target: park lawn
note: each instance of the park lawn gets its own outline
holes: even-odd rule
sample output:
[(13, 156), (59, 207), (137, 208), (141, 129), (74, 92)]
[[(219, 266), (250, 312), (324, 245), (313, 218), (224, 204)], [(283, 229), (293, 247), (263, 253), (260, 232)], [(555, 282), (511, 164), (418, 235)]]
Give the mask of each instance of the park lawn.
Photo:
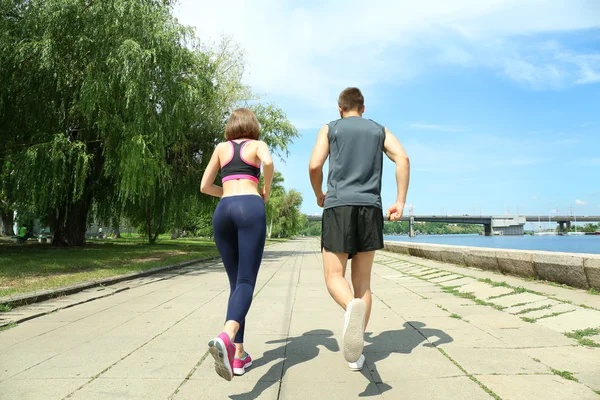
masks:
[[(74, 248), (57, 248), (47, 244), (43, 244), (32, 241), (18, 245), (8, 238), (0, 238), (0, 297), (39, 290), (52, 289), (96, 279), (111, 277), (204, 257), (218, 255), (214, 242), (207, 239), (190, 239), (182, 238), (175, 240), (166, 239), (160, 240), (155, 244), (148, 244), (145, 238), (132, 237), (116, 240), (89, 240), (86, 246)], [(282, 242), (286, 239), (267, 240), (267, 245)]]
[(204, 239), (195, 239), (161, 240), (156, 244), (150, 245), (142, 239), (129, 238), (116, 240), (89, 240), (87, 245), (79, 248), (56, 248), (50, 245), (30, 241), (26, 244), (18, 245), (6, 240), (0, 240), (0, 297), (39, 290), (56, 288), (90, 280), (116, 276), (124, 274), (218, 254), (214, 242)]

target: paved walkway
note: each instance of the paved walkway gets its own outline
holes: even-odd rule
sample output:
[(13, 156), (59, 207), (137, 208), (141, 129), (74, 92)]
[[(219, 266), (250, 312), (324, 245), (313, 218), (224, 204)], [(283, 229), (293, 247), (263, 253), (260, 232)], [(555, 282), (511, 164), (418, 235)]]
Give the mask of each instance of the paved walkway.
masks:
[[(549, 292), (533, 293), (524, 289), (534, 283), (490, 273), (421, 260), (384, 252), (378, 253), (373, 277), (374, 299), (372, 319), (366, 335), (366, 366), (362, 372), (350, 372), (339, 349), (344, 314), (331, 300), (324, 285), (318, 242), (304, 238), (268, 247), (247, 325), (247, 348), (256, 361), (246, 375), (226, 383), (214, 373), (205, 342), (220, 331), (228, 295), (227, 279), (220, 264), (189, 267), (179, 272), (144, 278), (127, 290), (34, 319), (0, 333), (0, 399), (250, 399), (351, 399), (360, 397), (398, 399), (600, 399), (600, 361), (600, 349), (581, 345), (576, 339), (565, 337), (565, 332), (600, 326), (600, 311), (576, 305), (595, 305), (600, 296), (535, 283)], [(590, 330), (578, 332), (577, 336), (591, 345), (600, 341)], [(493, 282), (507, 281), (510, 285), (498, 285)]]

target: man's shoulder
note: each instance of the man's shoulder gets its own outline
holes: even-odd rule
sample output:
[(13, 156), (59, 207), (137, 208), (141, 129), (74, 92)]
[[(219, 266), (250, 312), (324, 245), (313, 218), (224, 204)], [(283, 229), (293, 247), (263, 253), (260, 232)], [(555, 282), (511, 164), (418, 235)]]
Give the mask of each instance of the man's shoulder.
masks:
[(367, 120), (369, 121), (378, 127), (378, 128), (383, 129), (385, 128), (384, 125), (381, 124), (373, 120), (369, 119)]
[(331, 121), (326, 124), (329, 128), (330, 130), (338, 124), (342, 119), (337, 119), (332, 121)]
[(341, 122), (345, 123), (349, 121), (361, 123), (366, 124), (372, 124), (382, 129), (385, 127), (381, 124), (371, 119), (369, 119), (361, 117), (361, 118), (352, 119), (344, 118), (337, 119), (329, 122), (327, 125), (330, 129), (333, 127), (337, 125)]

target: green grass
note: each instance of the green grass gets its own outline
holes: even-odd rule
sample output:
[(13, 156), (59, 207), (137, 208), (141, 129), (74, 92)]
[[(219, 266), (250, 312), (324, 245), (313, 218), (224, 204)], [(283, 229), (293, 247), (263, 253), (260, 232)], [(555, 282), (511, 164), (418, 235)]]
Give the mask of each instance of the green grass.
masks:
[(534, 361), (540, 363), (541, 363), (541, 360), (537, 359), (538, 358), (533, 358)]
[(577, 378), (575, 378), (571, 372), (567, 371), (560, 371), (555, 369), (551, 369), (553, 373), (557, 375), (562, 377), (562, 378), (576, 382), (578, 382)]
[(600, 328), (589, 328), (587, 329), (574, 331), (565, 333), (565, 336), (575, 339), (582, 345), (590, 347), (600, 347), (600, 344), (593, 341), (586, 337), (591, 336), (600, 335)]
[(2, 304), (4, 305), (0, 305), (0, 313), (12, 311), (12, 307), (8, 304)]
[(4, 326), (0, 327), (0, 332), (5, 331), (12, 328), (16, 327), (18, 325), (15, 323), (10, 323)]
[(551, 314), (542, 316), (537, 318), (538, 319), (542, 319), (549, 318), (557, 316), (568, 313), (572, 312), (574, 311), (567, 311), (563, 312), (555, 312)]
[(50, 245), (34, 242), (18, 245), (5, 241), (0, 241), (0, 297), (38, 290), (51, 289), (95, 279), (100, 279), (150, 269), (156, 267), (209, 256), (218, 255), (214, 242), (206, 239), (193, 239), (183, 238), (176, 240), (162, 240), (155, 244), (149, 244), (142, 238), (127, 238), (115, 240), (89, 240), (86, 246), (74, 248), (57, 248)]
[(529, 323), (535, 323), (536, 321), (536, 319), (535, 318), (525, 317), (521, 317), (522, 320)]
[(588, 293), (592, 295), (600, 295), (600, 291), (599, 290), (595, 288), (592, 288), (588, 290)]
[(494, 308), (498, 310), (502, 310), (506, 307), (501, 306), (482, 300), (478, 299), (473, 293), (467, 293), (458, 291), (455, 287), (443, 287), (443, 291), (447, 293), (452, 294), (458, 297), (472, 300), (479, 305), (488, 306)]
[(520, 311), (515, 315), (530, 313), (528, 312), (538, 311), (550, 308), (552, 306), (550, 305), (545, 305), (547, 306), (543, 306), (535, 308), (528, 308)]
[(506, 282), (502, 282), (494, 281), (488, 278), (480, 278), (479, 281), (485, 283), (489, 284), (495, 287), (504, 287), (512, 289), (515, 292), (507, 294), (508, 295), (524, 293), (529, 293), (544, 296), (544, 294), (533, 290), (527, 289), (523, 287), (516, 287), (512, 286)]
[(451, 314), (450, 317), (453, 318), (458, 319), (462, 319), (462, 317), (460, 315), (456, 314)]
[(502, 287), (513, 288), (506, 282), (500, 282), (494, 281), (488, 278), (482, 278), (478, 281), (489, 284), (495, 287)]

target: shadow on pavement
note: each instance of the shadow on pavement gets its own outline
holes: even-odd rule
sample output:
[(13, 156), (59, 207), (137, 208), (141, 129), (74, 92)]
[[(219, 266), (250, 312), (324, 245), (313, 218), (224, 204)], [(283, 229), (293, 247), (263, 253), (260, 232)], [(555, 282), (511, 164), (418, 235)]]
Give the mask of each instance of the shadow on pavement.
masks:
[[(365, 343), (364, 352), (366, 361), (361, 373), (368, 380), (368, 385), (359, 397), (376, 396), (393, 388), (384, 382), (378, 372), (376, 364), (393, 354), (408, 354), (424, 342), (426, 347), (433, 347), (453, 341), (452, 337), (441, 330), (433, 328), (427, 328), (424, 323), (416, 321), (410, 321), (405, 323), (402, 329), (382, 332), (375, 336), (369, 332), (365, 334)], [(279, 383), (280, 370), (282, 379), (290, 368), (316, 358), (320, 352), (320, 345), (331, 352), (338, 352), (340, 349), (332, 331), (320, 329), (307, 332), (300, 336), (265, 342), (269, 344), (282, 343), (280, 347), (265, 352), (261, 358), (253, 361), (253, 368), (263, 366), (279, 359), (258, 381), (251, 392), (229, 396), (235, 400), (244, 400), (255, 399), (271, 386)], [(289, 354), (287, 358), (282, 358), (284, 354)]]
[[(282, 343), (282, 346), (265, 352), (261, 358), (253, 361), (253, 368), (260, 367), (278, 359), (281, 360), (273, 365), (258, 381), (251, 392), (230, 396), (231, 399), (240, 400), (246, 400), (255, 399), (259, 397), (261, 393), (273, 385), (279, 383), (279, 379), (274, 380), (273, 377), (279, 377), (279, 371), (283, 370), (280, 377), (283, 378), (288, 370), (296, 365), (309, 361), (317, 357), (320, 352), (320, 345), (333, 352), (339, 351), (339, 347), (332, 331), (320, 329), (304, 333), (301, 336), (275, 340), (266, 342), (268, 344)], [(293, 352), (293, 356), (286, 358), (282, 358), (287, 346), (287, 353)]]
[[(427, 328), (424, 323), (416, 321), (409, 321), (404, 324), (403, 329), (382, 332), (373, 338), (372, 333), (365, 333), (365, 340), (366, 344), (363, 352), (366, 358), (365, 366), (361, 372), (365, 378), (370, 382), (363, 392), (359, 394), (359, 397), (367, 397), (383, 393), (393, 388), (384, 382), (377, 369), (377, 363), (385, 359), (394, 353), (403, 354), (409, 354), (418, 346), (425, 342), (424, 346), (433, 348), (443, 344), (452, 342), (453, 338), (441, 330), (433, 328)], [(433, 342), (433, 338), (438, 339)]]

